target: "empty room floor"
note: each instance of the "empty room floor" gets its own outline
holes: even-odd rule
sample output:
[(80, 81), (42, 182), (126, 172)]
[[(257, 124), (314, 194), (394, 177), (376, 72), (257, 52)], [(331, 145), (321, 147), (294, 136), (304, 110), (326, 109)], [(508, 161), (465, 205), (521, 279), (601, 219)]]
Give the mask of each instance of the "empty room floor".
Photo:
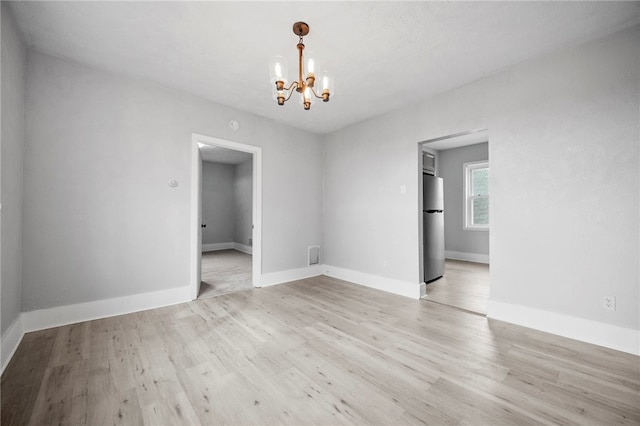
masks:
[(202, 253), (201, 289), (198, 298), (205, 298), (233, 292), (247, 290), (253, 288), (252, 279), (252, 256), (236, 250), (230, 249)]
[(482, 315), (486, 315), (487, 303), (489, 296), (489, 265), (478, 263), (447, 259), (445, 262), (445, 273), (443, 277), (428, 284), (426, 288), (426, 300), (432, 302), (454, 307)]
[(252, 289), (163, 308), (27, 333), (2, 377), (2, 425), (35, 424), (92, 425), (107, 424), (148, 425), (277, 424), (456, 424), (475, 425), (592, 424), (639, 424), (640, 375), (636, 356), (493, 320), (439, 304), (425, 303), (322, 276), (276, 286)]

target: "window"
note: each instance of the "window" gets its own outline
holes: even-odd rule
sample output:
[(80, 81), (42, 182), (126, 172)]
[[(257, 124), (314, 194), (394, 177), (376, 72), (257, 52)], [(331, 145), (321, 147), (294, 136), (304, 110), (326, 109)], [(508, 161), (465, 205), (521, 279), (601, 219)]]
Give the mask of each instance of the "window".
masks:
[(465, 201), (465, 218), (464, 229), (479, 230), (489, 230), (489, 164), (486, 160), (481, 162), (464, 163)]

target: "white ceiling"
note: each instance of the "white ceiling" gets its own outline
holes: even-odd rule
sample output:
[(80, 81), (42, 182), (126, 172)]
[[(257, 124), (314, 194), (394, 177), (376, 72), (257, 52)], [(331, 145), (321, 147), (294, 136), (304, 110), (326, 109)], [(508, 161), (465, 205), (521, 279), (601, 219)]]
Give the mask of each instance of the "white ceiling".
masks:
[(252, 154), (250, 153), (234, 150), (221, 147), (203, 144), (198, 144), (201, 153), (203, 162), (204, 161), (236, 165), (252, 159)]
[[(610, 34), (639, 22), (639, 2), (263, 2), (24, 2), (12, 3), (14, 14), (28, 46), (46, 53), (75, 60), (103, 69), (151, 80), (172, 88), (186, 91), (222, 104), (261, 115), (292, 126), (323, 134), (418, 101), (424, 97), (451, 89), (496, 72), (506, 67), (546, 53)], [(308, 50), (313, 50), (334, 76), (336, 88), (329, 104), (318, 102), (307, 112), (294, 100), (280, 108), (272, 98), (268, 68), (269, 58), (279, 54), (289, 58), (289, 75), (295, 75), (297, 37), (291, 31), (292, 24), (299, 20), (306, 21), (312, 29), (304, 41)]]

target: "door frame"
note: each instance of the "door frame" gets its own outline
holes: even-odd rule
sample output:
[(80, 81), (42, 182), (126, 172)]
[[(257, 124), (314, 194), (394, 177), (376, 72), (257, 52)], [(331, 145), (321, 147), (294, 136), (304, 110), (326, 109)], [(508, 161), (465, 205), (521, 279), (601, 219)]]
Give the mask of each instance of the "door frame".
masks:
[(191, 296), (192, 300), (197, 299), (200, 284), (199, 280), (201, 264), (201, 248), (198, 243), (198, 237), (201, 230), (200, 226), (199, 213), (202, 206), (202, 201), (198, 189), (201, 184), (202, 177), (198, 167), (200, 160), (199, 144), (222, 147), (253, 154), (252, 191), (252, 213), (253, 227), (252, 236), (253, 240), (252, 249), (252, 283), (254, 287), (260, 287), (260, 279), (262, 275), (261, 262), (262, 255), (261, 251), (262, 247), (262, 148), (255, 146), (193, 133), (191, 145), (191, 203), (190, 223), (191, 245), (190, 256)]

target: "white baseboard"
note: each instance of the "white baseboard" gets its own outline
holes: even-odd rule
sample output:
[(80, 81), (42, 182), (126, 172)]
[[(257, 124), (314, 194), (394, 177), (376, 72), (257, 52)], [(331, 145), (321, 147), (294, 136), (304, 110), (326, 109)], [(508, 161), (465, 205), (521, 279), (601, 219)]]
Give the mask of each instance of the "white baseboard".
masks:
[(6, 331), (2, 337), (0, 343), (0, 351), (1, 367), (0, 374), (2, 374), (15, 352), (24, 335), (24, 331), (22, 323), (22, 314), (19, 314), (16, 319)]
[(25, 332), (33, 331), (86, 321), (168, 306), (191, 301), (191, 286), (186, 286), (151, 292), (82, 303), (32, 311), (22, 313), (22, 324)]
[(202, 244), (202, 252), (216, 251), (220, 250), (233, 249), (234, 247), (234, 243), (232, 242), (224, 242), (222, 243), (221, 243)]
[(235, 242), (224, 242), (222, 243), (202, 244), (202, 252), (206, 252), (222, 250), (234, 249), (243, 252), (247, 254), (252, 254), (252, 247), (247, 245), (242, 244)]
[(252, 247), (247, 245), (242, 244), (235, 242), (233, 244), (233, 249), (240, 251), (247, 254), (252, 254)]
[(577, 340), (633, 354), (640, 355), (640, 330), (631, 329), (595, 321), (518, 305), (489, 300), (487, 306), (487, 317)]
[(259, 277), (259, 287), (263, 287), (280, 284), (297, 280), (318, 276), (323, 274), (323, 265), (315, 265), (307, 267), (263, 274)]
[(445, 258), (448, 259), (459, 260), (479, 263), (490, 264), (490, 256), (488, 255), (473, 253), (459, 252), (455, 251), (445, 250)]
[(419, 295), (420, 293), (420, 299), (425, 298), (426, 296), (426, 288), (427, 284), (425, 282), (421, 282), (423, 283), (420, 283), (420, 290)]
[(326, 265), (323, 270), (325, 275), (368, 287), (416, 299), (420, 299), (426, 292), (426, 283), (415, 283), (388, 278), (347, 269)]

